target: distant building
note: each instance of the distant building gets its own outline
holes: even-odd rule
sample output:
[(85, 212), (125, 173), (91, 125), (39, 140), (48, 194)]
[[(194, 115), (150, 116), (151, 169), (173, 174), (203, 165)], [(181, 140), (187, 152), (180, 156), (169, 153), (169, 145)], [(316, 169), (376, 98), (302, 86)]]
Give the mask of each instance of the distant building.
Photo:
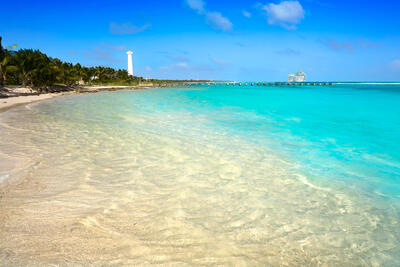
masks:
[(298, 82), (305, 82), (306, 80), (306, 76), (304, 72), (302, 71), (298, 71), (300, 72), (296, 72), (295, 81)]
[(289, 74), (288, 78), (288, 82), (305, 82), (306, 80), (306, 75), (303, 71), (299, 71), (294, 74)]
[(129, 50), (126, 52), (128, 56), (128, 74), (131, 76), (133, 76), (133, 67), (132, 58), (133, 52), (130, 50)]

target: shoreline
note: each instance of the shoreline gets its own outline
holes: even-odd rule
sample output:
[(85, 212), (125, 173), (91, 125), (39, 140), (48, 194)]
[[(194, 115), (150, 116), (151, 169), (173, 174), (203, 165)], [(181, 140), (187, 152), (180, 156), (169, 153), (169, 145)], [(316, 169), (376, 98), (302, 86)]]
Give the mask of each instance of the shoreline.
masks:
[[(151, 85), (123, 86), (96, 86), (72, 88), (65, 87), (63, 91), (56, 92), (38, 93), (26, 93), (28, 88), (18, 87), (14, 87), (7, 93), (11, 93), (13, 95), (9, 96), (0, 98), (0, 116), (5, 112), (11, 109), (16, 107), (25, 105), (62, 96), (76, 94), (94, 93), (114, 91), (127, 90), (138, 90), (145, 89), (158, 88), (161, 86)], [(2, 173), (0, 168), (0, 189), (8, 179), (10, 175), (9, 173)], [(1, 199), (1, 193), (0, 196)]]
[(4, 112), (14, 107), (26, 104), (28, 104), (44, 100), (53, 98), (59, 96), (69, 94), (67, 93), (51, 93), (47, 94), (34, 95), (24, 96), (19, 96), (4, 98), (0, 100), (0, 113)]
[[(61, 92), (36, 94), (26, 95), (24, 92), (19, 95), (6, 97), (4, 98), (0, 98), (0, 113), (4, 112), (11, 108), (18, 106), (32, 103), (60, 96), (72, 94), (89, 93), (94, 93), (107, 91), (128, 90), (138, 90), (142, 89), (157, 88), (153, 85), (140, 85), (136, 86), (95, 86), (75, 88), (66, 88), (67, 90)], [(19, 87), (15, 89), (19, 90)]]

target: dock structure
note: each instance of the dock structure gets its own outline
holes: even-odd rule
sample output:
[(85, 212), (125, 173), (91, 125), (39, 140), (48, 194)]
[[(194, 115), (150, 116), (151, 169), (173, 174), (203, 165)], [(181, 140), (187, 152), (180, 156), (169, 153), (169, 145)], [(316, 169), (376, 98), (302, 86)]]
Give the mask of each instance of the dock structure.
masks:
[(263, 86), (276, 86), (280, 87), (287, 86), (331, 86), (337, 84), (334, 82), (329, 82), (325, 81), (323, 82), (319, 81), (301, 82), (278, 82), (280, 81), (270, 82), (272, 81), (266, 82), (267, 81), (263, 82), (194, 82), (176, 83), (170, 84), (170, 86), (185, 87), (194, 87), (192, 86), (199, 87), (204, 87), (202, 86), (208, 87), (220, 85), (225, 86), (258, 86), (256, 87)]

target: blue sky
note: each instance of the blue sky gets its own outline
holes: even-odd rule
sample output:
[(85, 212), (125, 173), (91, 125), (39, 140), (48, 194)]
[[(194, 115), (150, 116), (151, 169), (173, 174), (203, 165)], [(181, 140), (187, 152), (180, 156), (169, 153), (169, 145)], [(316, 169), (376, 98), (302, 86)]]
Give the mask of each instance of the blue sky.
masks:
[(5, 45), (17, 44), (21, 48), (34, 48), (63, 60), (88, 66), (101, 65), (126, 69), (126, 49), (134, 50), (134, 74), (146, 77), (178, 79), (268, 80), (286, 80), (289, 73), (303, 69), (308, 75), (308, 80), (365, 81), (400, 81), (400, 1), (381, 1), (359, 0), (350, 1), (316, 0), (282, 1), (226, 1), (197, 0), (155, 1), (103, 1), (60, 1), (3, 1), (1, 7), (0, 34)]

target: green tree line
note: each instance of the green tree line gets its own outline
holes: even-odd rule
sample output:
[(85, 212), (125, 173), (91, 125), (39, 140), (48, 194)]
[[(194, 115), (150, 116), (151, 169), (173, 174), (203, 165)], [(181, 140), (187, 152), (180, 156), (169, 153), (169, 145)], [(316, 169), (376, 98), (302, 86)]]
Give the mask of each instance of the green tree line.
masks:
[[(0, 86), (9, 85), (20, 85), (35, 88), (56, 85), (74, 86), (79, 84), (92, 85), (104, 84), (135, 85), (144, 81), (142, 77), (129, 76), (127, 70), (116, 70), (112, 68), (100, 66), (92, 67), (84, 67), (79, 64), (75, 64), (64, 62), (57, 58), (49, 57), (38, 50), (28, 49), (23, 49), (15, 50), (14, 47), (4, 48), (1, 43), (2, 38), (0, 36)], [(151, 83), (156, 80), (150, 80)]]

